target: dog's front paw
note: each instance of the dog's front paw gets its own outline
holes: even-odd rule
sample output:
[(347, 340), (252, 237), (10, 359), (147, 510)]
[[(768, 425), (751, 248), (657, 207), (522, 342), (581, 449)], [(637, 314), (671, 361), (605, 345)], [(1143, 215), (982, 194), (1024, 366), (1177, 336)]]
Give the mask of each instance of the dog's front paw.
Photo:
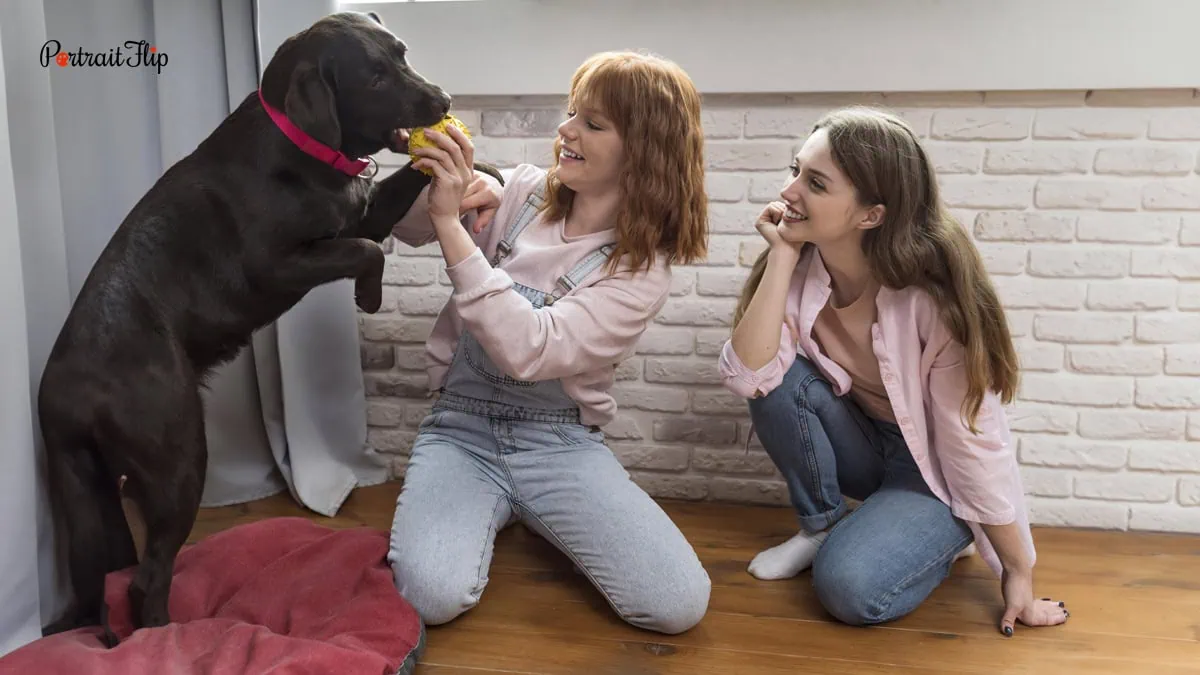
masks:
[(367, 283), (365, 288), (361, 288), (364, 285), (362, 281), (356, 283), (355, 294), (356, 305), (364, 312), (371, 314), (378, 312), (382, 304), (382, 295), (380, 286)]
[(366, 243), (368, 253), (366, 257), (365, 268), (361, 274), (355, 279), (355, 297), (356, 305), (363, 311), (370, 314), (378, 312), (382, 304), (382, 292), (383, 276), (385, 265), (385, 256), (382, 250), (378, 245), (371, 242)]

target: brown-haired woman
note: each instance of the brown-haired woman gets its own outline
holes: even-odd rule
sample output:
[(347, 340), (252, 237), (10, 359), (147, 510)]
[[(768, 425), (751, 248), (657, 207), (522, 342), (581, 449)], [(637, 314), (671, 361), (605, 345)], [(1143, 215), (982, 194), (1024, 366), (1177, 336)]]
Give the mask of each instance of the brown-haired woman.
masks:
[[(477, 604), (485, 588), (496, 532), (519, 520), (564, 552), (626, 622), (647, 629), (676, 634), (694, 626), (706, 612), (711, 583), (691, 546), (663, 510), (633, 481), (605, 443), (600, 427), (613, 420), (616, 404), (610, 392), (616, 366), (628, 357), (669, 296), (672, 263), (691, 263), (706, 255), (707, 225), (699, 97), (687, 75), (676, 64), (648, 54), (622, 52), (598, 54), (581, 65), (572, 81), (566, 120), (559, 126), (553, 166), (548, 172), (530, 165), (517, 166), (502, 191), (472, 174), (473, 146), (459, 130), (430, 135), (439, 147), (413, 152), (414, 166), (435, 172), (427, 195), (393, 233), (409, 245), (439, 241), (453, 291), (427, 343), (431, 389), (440, 392), (416, 439), (395, 513), (389, 556), (398, 588), (429, 624), (445, 623)], [(495, 216), (482, 235), (459, 222), (459, 212), (473, 207)]]
[[(790, 167), (792, 177), (755, 225), (769, 245), (755, 263), (735, 313), (733, 334), (720, 355), (719, 368), (727, 388), (747, 398), (756, 433), (786, 480), (801, 530), (791, 539), (754, 557), (749, 572), (762, 579), (788, 578), (812, 564), (816, 593), (830, 614), (849, 624), (874, 624), (898, 618), (914, 610), (949, 573), (952, 562), (973, 544), (1000, 579), (1005, 610), (998, 625), (1009, 636), (1017, 619), (1030, 627), (1063, 623), (1068, 615), (1063, 603), (1033, 598), (1034, 554), (1018, 468), (1003, 406), (1017, 389), (1018, 361), (1003, 311), (976, 248), (941, 203), (933, 166), (912, 129), (899, 116), (856, 106), (830, 113), (817, 123)], [(851, 513), (842, 494), (864, 501)]]

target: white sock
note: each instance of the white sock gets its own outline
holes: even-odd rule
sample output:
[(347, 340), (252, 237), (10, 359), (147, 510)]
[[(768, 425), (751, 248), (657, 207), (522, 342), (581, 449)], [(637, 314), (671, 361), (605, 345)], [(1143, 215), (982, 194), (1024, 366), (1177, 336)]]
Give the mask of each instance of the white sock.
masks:
[(960, 559), (971, 556), (976, 554), (976, 546), (974, 542), (973, 542), (964, 549), (958, 553), (956, 555), (952, 562), (954, 562)]
[[(779, 580), (794, 577), (812, 564), (821, 545), (827, 536), (829, 529), (812, 535), (802, 530), (788, 540), (776, 546), (761, 552), (754, 557), (748, 567), (749, 574), (762, 580)], [(973, 542), (964, 549), (957, 553), (952, 562), (977, 554), (976, 544)]]
[(748, 570), (751, 575), (761, 580), (779, 580), (793, 577), (811, 565), (820, 546), (828, 535), (828, 530), (813, 534), (808, 534), (802, 530), (784, 543), (763, 551), (756, 555), (749, 565)]

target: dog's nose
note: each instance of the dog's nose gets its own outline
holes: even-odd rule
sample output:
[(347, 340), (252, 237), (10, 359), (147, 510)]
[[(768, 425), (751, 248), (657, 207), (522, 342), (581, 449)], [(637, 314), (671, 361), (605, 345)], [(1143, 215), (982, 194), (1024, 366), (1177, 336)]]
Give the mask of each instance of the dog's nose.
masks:
[(452, 99), (450, 95), (444, 91), (439, 91), (439, 105), (441, 106), (443, 114), (447, 114), (450, 109), (452, 104)]

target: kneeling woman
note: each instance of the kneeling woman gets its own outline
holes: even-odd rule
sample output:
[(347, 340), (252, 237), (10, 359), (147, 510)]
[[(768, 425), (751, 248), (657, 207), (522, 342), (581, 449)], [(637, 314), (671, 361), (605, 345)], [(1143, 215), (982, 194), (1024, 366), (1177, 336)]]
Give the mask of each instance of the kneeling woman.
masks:
[(495, 201), (467, 200), (495, 216), (488, 228), (473, 236), (457, 217), (472, 179), (472, 145), (457, 129), (436, 137), (439, 148), (414, 150), (415, 166), (434, 170), (426, 214), (416, 207), (393, 230), (398, 239), (416, 246), (437, 237), (454, 290), (427, 343), (432, 387), (440, 392), (431, 414), (421, 423), (395, 513), (389, 558), (398, 588), (429, 624), (445, 623), (477, 604), (486, 586), (496, 531), (518, 520), (566, 554), (626, 622), (651, 630), (677, 634), (695, 625), (706, 612), (711, 583), (691, 546), (664, 511), (633, 481), (605, 443), (600, 427), (614, 418), (616, 405), (610, 392), (616, 366), (630, 354), (669, 296), (672, 263), (690, 263), (705, 255), (707, 235), (699, 97), (685, 73), (669, 61), (634, 53), (598, 54), (580, 67), (572, 82), (567, 119), (559, 127), (552, 170), (518, 166)]
[[(792, 178), (755, 225), (769, 245), (754, 265), (734, 318), (735, 328), (720, 357), (719, 368), (727, 388), (747, 398), (755, 431), (786, 481), (801, 531), (789, 541), (757, 555), (749, 572), (762, 579), (787, 578), (812, 565), (816, 592), (829, 613), (849, 624), (874, 624), (898, 618), (914, 610), (948, 574), (952, 563), (973, 541), (1001, 581), (1005, 609), (999, 627), (1011, 636), (1015, 619), (1033, 627), (1061, 623), (1068, 617), (1063, 603), (1033, 599), (1034, 552), (1016, 459), (1002, 406), (1016, 391), (1018, 364), (1005, 316), (978, 254), (963, 228), (951, 219), (939, 199), (935, 171), (915, 134), (899, 117), (858, 108), (833, 112), (819, 121), (791, 165)], [(865, 501), (850, 513), (842, 494)]]

